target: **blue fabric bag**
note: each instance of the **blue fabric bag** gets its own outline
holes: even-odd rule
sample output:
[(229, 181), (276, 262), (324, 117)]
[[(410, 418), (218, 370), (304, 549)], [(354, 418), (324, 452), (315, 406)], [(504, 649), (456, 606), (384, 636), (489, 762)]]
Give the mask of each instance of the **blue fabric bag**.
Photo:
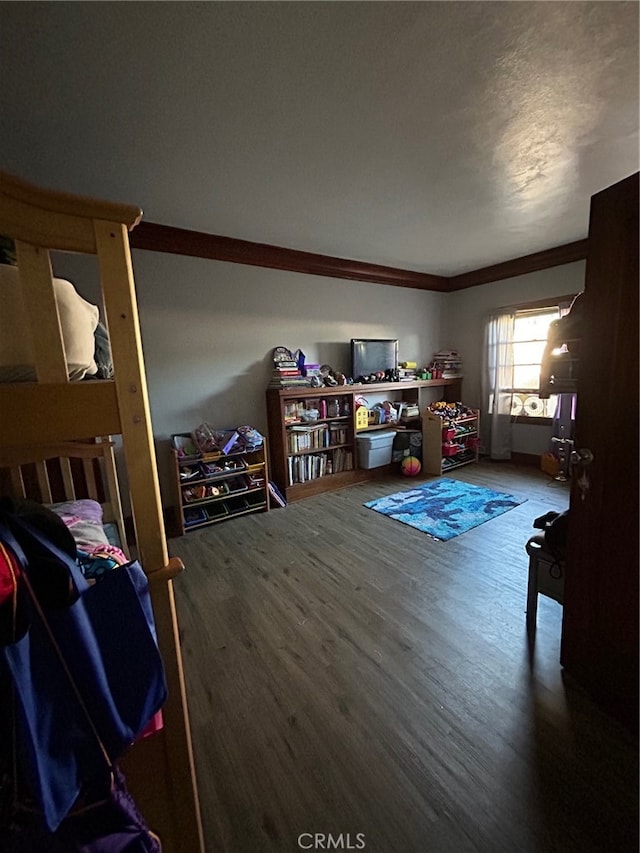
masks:
[(158, 836), (150, 830), (144, 818), (140, 813), (135, 802), (127, 790), (125, 780), (118, 768), (114, 767), (110, 774), (110, 783), (103, 780), (91, 793), (91, 801), (75, 808), (71, 814), (64, 819), (54, 834), (47, 830), (41, 817), (27, 812), (17, 812), (9, 825), (0, 832), (0, 853), (78, 853), (162, 853), (162, 845)]
[[(53, 832), (67, 815), (85, 784), (103, 776), (106, 768), (125, 752), (166, 699), (167, 691), (162, 659), (158, 650), (147, 579), (137, 560), (107, 573), (97, 584), (88, 585), (75, 561), (24, 520), (11, 515), (0, 522), (0, 540), (13, 551), (21, 567), (29, 612), (29, 630), (21, 639), (0, 649), (0, 679), (7, 678), (13, 688), (16, 761), (21, 786), (43, 813), (47, 827)], [(78, 597), (69, 607), (44, 607), (33, 591), (34, 553), (40, 553), (47, 562), (55, 561), (66, 567)], [(30, 561), (18, 541), (29, 544)]]

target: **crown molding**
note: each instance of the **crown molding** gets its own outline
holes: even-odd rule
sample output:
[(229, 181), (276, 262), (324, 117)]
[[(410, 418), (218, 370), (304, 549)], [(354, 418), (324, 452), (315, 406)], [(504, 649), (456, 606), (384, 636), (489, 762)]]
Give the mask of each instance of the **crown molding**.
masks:
[(437, 292), (451, 292), (584, 259), (587, 253), (587, 239), (563, 245), (480, 269), (448, 277), (340, 258), (169, 226), (142, 220), (129, 235), (131, 248), (189, 256), (342, 279), (377, 283)]
[(446, 292), (447, 288), (447, 277), (440, 276), (307, 252), (184, 229), (142, 221), (130, 235), (130, 244), (132, 248), (186, 255), (197, 257), (341, 279), (363, 281), (426, 290)]
[(447, 291), (451, 292), (488, 283), (506, 279), (585, 259), (587, 255), (588, 239), (584, 239), (506, 261), (497, 264), (449, 277)]

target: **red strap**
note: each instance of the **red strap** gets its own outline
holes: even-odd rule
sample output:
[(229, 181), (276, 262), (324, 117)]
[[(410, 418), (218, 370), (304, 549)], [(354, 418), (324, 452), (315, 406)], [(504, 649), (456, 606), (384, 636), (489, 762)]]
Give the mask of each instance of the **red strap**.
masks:
[(0, 606), (6, 602), (11, 601), (12, 611), (12, 621), (11, 636), (15, 639), (17, 634), (18, 622), (17, 624), (18, 587), (18, 583), (21, 572), (19, 562), (13, 553), (4, 543), (0, 541)]
[(0, 606), (12, 597), (15, 597), (17, 590), (17, 585), (21, 570), (18, 561), (10, 549), (0, 541)]

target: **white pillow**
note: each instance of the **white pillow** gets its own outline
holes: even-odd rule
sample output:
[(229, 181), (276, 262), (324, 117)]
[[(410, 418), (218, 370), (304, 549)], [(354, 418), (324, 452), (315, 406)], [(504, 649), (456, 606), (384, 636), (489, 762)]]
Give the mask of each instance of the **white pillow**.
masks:
[[(36, 379), (32, 339), (19, 279), (18, 269), (14, 266), (0, 265), (0, 380), (5, 382), (12, 381), (32, 381)], [(86, 375), (96, 375), (97, 367), (94, 359), (95, 345), (94, 335), (99, 319), (99, 308), (81, 298), (70, 281), (54, 277), (53, 284), (60, 321), (67, 363), (69, 379), (82, 379)]]

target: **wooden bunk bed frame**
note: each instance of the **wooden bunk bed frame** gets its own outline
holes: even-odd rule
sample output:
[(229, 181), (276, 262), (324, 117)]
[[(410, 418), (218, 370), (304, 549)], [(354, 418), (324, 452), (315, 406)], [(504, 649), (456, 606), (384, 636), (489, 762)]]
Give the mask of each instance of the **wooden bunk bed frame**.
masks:
[[(74, 498), (78, 490), (72, 459), (81, 458), (85, 497), (98, 497), (95, 458), (103, 475), (105, 519), (115, 521), (126, 549), (125, 530), (111, 435), (121, 435), (134, 529), (136, 554), (149, 578), (159, 644), (165, 667), (170, 697), (163, 708), (164, 727), (160, 732), (135, 744), (121, 762), (131, 791), (151, 827), (160, 835), (165, 853), (176, 851), (195, 853), (204, 849), (172, 579), (183, 569), (181, 562), (168, 556), (160, 496), (128, 233), (141, 220), (141, 211), (135, 207), (41, 189), (0, 171), (0, 233), (15, 240), (21, 288), (34, 348), (37, 383), (0, 384), (0, 465), (7, 473), (5, 480), (14, 494), (25, 496), (24, 465), (35, 469), (41, 501), (51, 503), (50, 459), (57, 459), (66, 500)], [(111, 344), (115, 379), (69, 382), (61, 328), (54, 293), (50, 250), (97, 255), (104, 311)]]

